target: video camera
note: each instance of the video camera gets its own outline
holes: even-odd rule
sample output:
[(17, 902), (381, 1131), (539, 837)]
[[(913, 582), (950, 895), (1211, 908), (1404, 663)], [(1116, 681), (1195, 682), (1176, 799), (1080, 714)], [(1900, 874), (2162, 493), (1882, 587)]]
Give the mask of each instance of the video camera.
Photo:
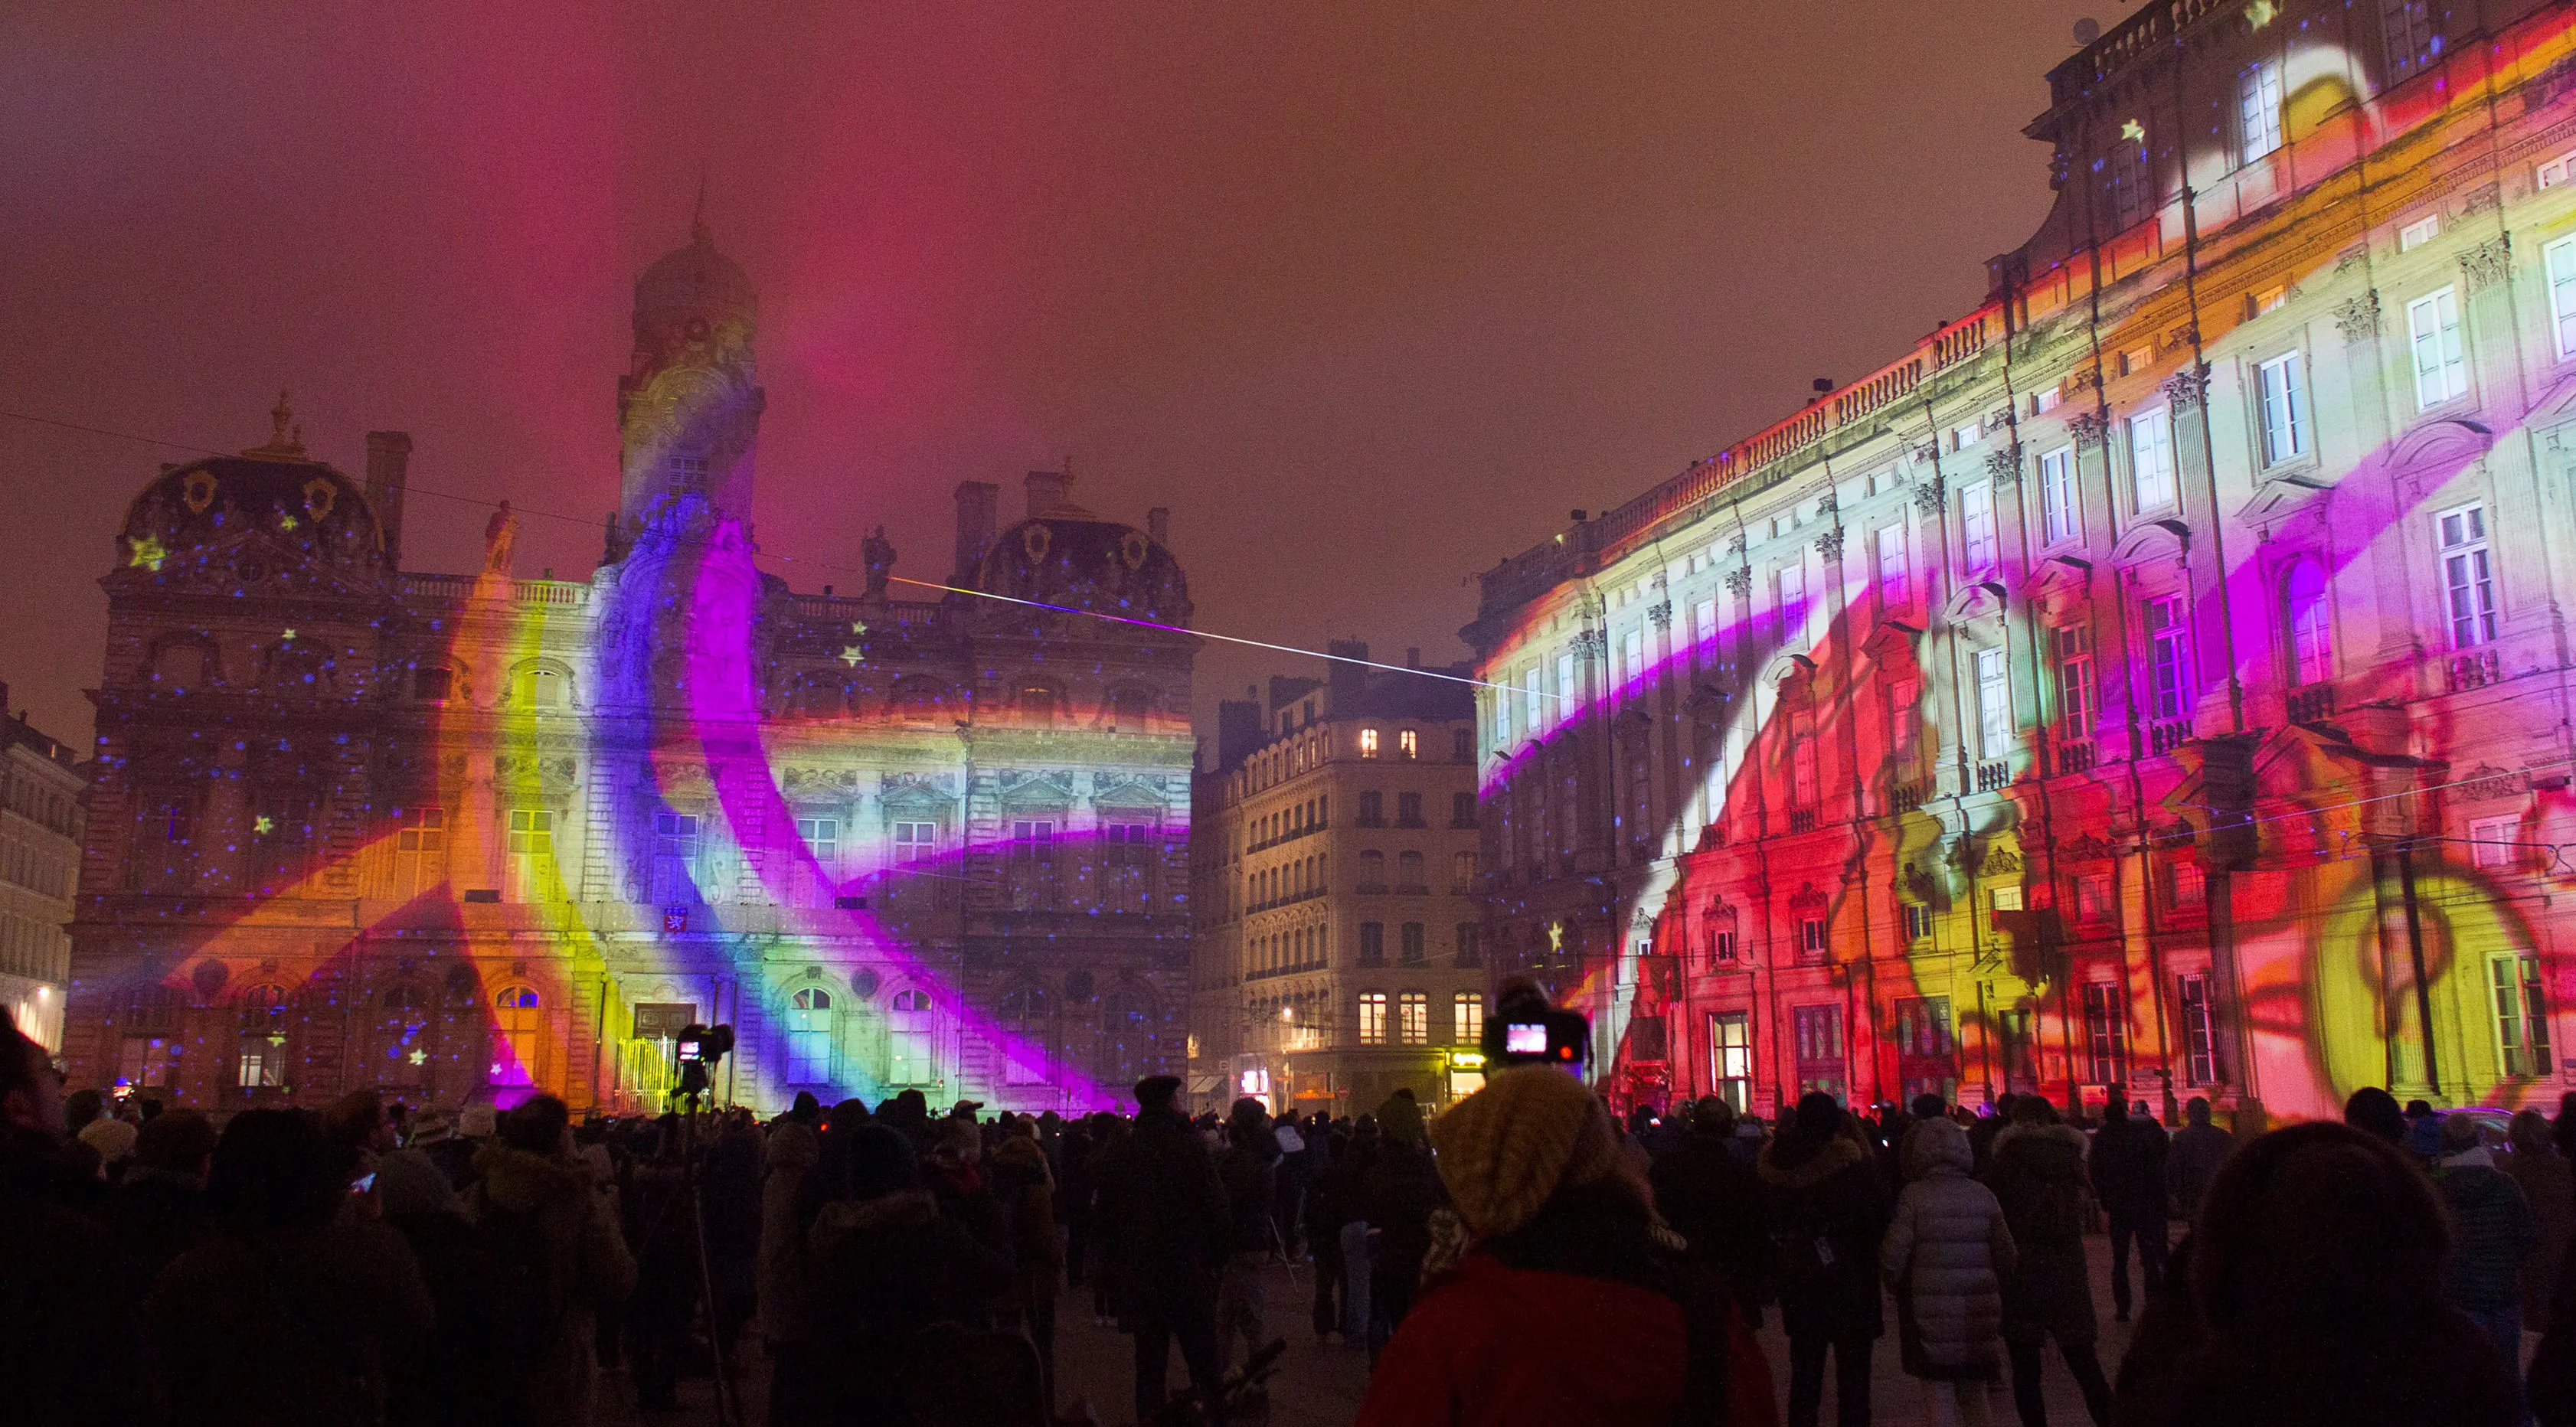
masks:
[(1579, 1067), (1588, 1059), (1590, 1032), (1588, 1019), (1579, 1012), (1554, 1008), (1533, 983), (1518, 981), (1505, 987), (1494, 1014), (1485, 1024), (1481, 1041), (1487, 1066), (1492, 1069), (1531, 1064), (1549, 1064), (1571, 1069)]
[(675, 1041), (675, 1057), (679, 1080), (677, 1092), (690, 1098), (708, 1091), (712, 1069), (734, 1047), (734, 1032), (730, 1026), (721, 1024), (711, 1027), (692, 1023), (682, 1029)]

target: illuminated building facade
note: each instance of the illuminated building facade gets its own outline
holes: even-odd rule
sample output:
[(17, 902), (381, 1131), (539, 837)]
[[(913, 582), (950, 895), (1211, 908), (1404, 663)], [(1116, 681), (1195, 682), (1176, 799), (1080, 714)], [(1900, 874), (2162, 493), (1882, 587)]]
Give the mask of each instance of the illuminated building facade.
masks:
[(1990, 298), (1878, 369), (1642, 495), (1488, 571), (1469, 640), (1498, 693), (1480, 694), (1491, 954), (1500, 972), (1531, 967), (1594, 1016), (1607, 1086), (1622, 1099), (1717, 1093), (1766, 1114), (1810, 1088), (1871, 1102), (1936, 1089), (1975, 1104), (2003, 1091), (2260, 1104), (2277, 1114), (2328, 1115), (2365, 1083), (2450, 1103), (2553, 1103), (2575, 1066), (2568, 843), (2576, 840), (2567, 614), (2576, 571), (2576, 18), (2557, 4), (2156, 0), (2051, 73), (2051, 105), (2028, 132), (2053, 146), (2057, 201), (2029, 243), (1992, 261)]
[(1244, 1093), (1269, 1099), (1276, 1108), (1364, 1114), (1402, 1086), (1431, 1106), (1482, 1083), (1473, 1070), (1452, 1071), (1479, 1044), (1486, 996), (1479, 894), (1474, 701), (1462, 667), (1434, 671), (1447, 679), (1369, 667), (1366, 643), (1335, 640), (1326, 679), (1273, 678), (1266, 694), (1221, 704), (1216, 766), (1198, 777), (1191, 849), (1198, 920), (1192, 1097), (1215, 1108)]
[(60, 1046), (65, 1014), (70, 945), (65, 926), (71, 919), (84, 830), (87, 772), (74, 750), (6, 713), (7, 687), (0, 684), (0, 1002), (21, 1031), (52, 1051)]
[(363, 482), (308, 457), (282, 401), (265, 447), (167, 469), (135, 499), (120, 537), (99, 706), (98, 784), (75, 925), (68, 1059), (75, 1084), (122, 1083), (201, 1104), (311, 1103), (361, 1085), (441, 1104), (554, 1090), (579, 1107), (662, 1109), (674, 1035), (692, 1021), (735, 1025), (739, 1048), (715, 1080), (719, 1098), (775, 1108), (799, 1091), (877, 1100), (902, 1088), (1031, 1111), (1104, 1105), (1141, 1075), (1180, 1065), (1189, 955), (1184, 879), (1190, 768), (1188, 591), (1157, 510), (1142, 530), (1082, 510), (1063, 474), (1030, 475), (1025, 518), (1004, 522), (996, 485), (960, 485), (954, 570), (907, 600), (882, 533), (866, 542), (861, 593), (799, 593), (756, 567), (748, 520), (760, 413), (752, 286), (702, 228), (637, 282), (632, 366), (618, 383), (622, 484), (601, 564), (586, 581), (515, 576), (516, 515), (493, 512), (478, 574), (412, 574), (400, 568), (409, 438), (372, 433)]

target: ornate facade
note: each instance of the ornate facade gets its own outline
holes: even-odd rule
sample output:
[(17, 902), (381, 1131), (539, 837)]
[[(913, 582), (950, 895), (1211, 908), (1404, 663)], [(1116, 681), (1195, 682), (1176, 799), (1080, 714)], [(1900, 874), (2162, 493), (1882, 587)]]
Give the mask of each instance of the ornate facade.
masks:
[(1267, 694), (1221, 704), (1217, 765), (1197, 780), (1191, 853), (1198, 936), (1190, 1090), (1196, 1102), (1220, 1110), (1237, 1095), (1257, 1095), (1283, 1110), (1367, 1113), (1400, 1087), (1433, 1106), (1482, 1082), (1480, 1070), (1453, 1075), (1453, 1058), (1476, 1063), (1486, 997), (1480, 949), (1473, 702), (1461, 668), (1434, 671), (1449, 680), (1367, 667), (1366, 643), (1336, 640), (1327, 679), (1273, 678)]
[(2155, 0), (2050, 74), (2051, 105), (2028, 131), (2053, 149), (2056, 203), (2030, 242), (1992, 261), (1990, 298), (1901, 356), (1637, 498), (1487, 572), (1470, 641), (1495, 692), (1481, 698), (1491, 949), (1499, 969), (1533, 968), (1594, 1015), (1608, 1085), (1622, 1098), (1718, 1093), (1765, 1113), (1813, 1088), (1873, 1101), (1937, 1089), (1975, 1103), (2007, 1089), (2172, 1106), (2183, 1095), (2323, 1116), (2364, 1083), (2449, 1104), (2550, 1103), (2575, 1077), (2567, 858), (2576, 830), (2567, 613), (2576, 510), (2576, 25), (2564, 5)]
[(479, 574), (412, 574), (400, 568), (407, 436), (373, 433), (363, 483), (309, 457), (282, 401), (266, 446), (167, 469), (135, 499), (119, 539), (99, 708), (98, 780), (74, 924), (68, 1061), (75, 1084), (121, 1083), (205, 1105), (319, 1100), (362, 1085), (446, 1105), (546, 1088), (582, 1107), (660, 1109), (676, 1031), (692, 1021), (735, 1025), (739, 1048), (716, 1080), (719, 1097), (775, 1107), (799, 1090), (875, 1100), (900, 1088), (1030, 1110), (1104, 1105), (1138, 1076), (1180, 1063), (1189, 951), (1184, 876), (1191, 757), (1189, 595), (1158, 510), (1142, 530), (1082, 510), (1062, 474), (1030, 475), (1026, 518), (1003, 524), (995, 485), (960, 485), (954, 571), (935, 584), (900, 579), (882, 532), (866, 541), (861, 594), (799, 593), (756, 567), (749, 520), (760, 411), (753, 288), (702, 228), (637, 282), (633, 364), (618, 386), (623, 483), (600, 566), (584, 581), (518, 578), (512, 568), (517, 516), (494, 512)]

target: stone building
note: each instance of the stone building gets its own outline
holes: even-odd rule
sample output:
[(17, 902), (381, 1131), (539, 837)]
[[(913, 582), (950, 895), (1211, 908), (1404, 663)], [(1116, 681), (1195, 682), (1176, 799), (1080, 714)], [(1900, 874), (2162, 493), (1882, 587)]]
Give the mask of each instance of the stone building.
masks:
[(1989, 298), (1874, 370), (1615, 509), (1487, 571), (1471, 640), (1482, 675), (1513, 690), (1480, 700), (1492, 951), (1501, 969), (1532, 967), (1593, 1014), (1607, 1086), (1627, 1100), (1715, 1092), (1764, 1113), (1812, 1088), (1869, 1102), (1935, 1089), (1976, 1104), (2008, 1089), (2171, 1106), (2187, 1095), (2323, 1116), (2364, 1083), (2449, 1103), (2553, 1103), (2570, 1077), (2570, 863), (2570, 548), (2576, 548), (2576, 19), (2561, 5), (2153, 1), (2050, 73), (2048, 106), (2028, 132), (2052, 147), (2055, 205), (2029, 242), (1991, 261)]
[(70, 943), (65, 927), (71, 919), (84, 830), (87, 771), (74, 749), (34, 729), (23, 718), (7, 715), (7, 686), (0, 683), (0, 1002), (21, 1031), (51, 1050), (59, 1050), (64, 1023)]
[(1103, 1105), (1139, 1076), (1181, 1062), (1189, 950), (1184, 881), (1193, 636), (1087, 617), (1090, 609), (1185, 626), (1189, 595), (1158, 510), (1141, 530), (1080, 508), (1063, 474), (1030, 475), (1025, 517), (1005, 522), (996, 485), (960, 485), (954, 562), (938, 583), (1058, 608), (940, 593), (909, 599), (882, 531), (865, 543), (860, 593), (799, 592), (757, 566), (749, 521), (760, 415), (754, 290), (702, 227), (637, 282), (632, 363), (618, 383), (622, 484), (600, 565), (586, 580), (523, 579), (513, 571), (517, 516), (492, 512), (479, 573), (413, 574), (401, 566), (408, 437), (371, 433), (363, 481), (308, 456), (283, 400), (262, 448), (166, 469), (135, 498), (118, 542), (99, 706), (98, 783), (82, 869), (66, 1050), (75, 1084), (116, 1081), (206, 1105), (315, 1101), (360, 1085), (445, 1104), (552, 1089), (579, 1107), (661, 1108), (677, 1031), (691, 1022), (732, 1023), (740, 1046), (716, 1079), (718, 1097), (774, 1109), (798, 1091), (876, 1100), (901, 1088), (1029, 1110)]
[(1196, 778), (1191, 853), (1197, 932), (1190, 1092), (1196, 1102), (1216, 1109), (1240, 1094), (1264, 1097), (1277, 1109), (1363, 1114), (1401, 1087), (1434, 1106), (1481, 1083), (1475, 1056), (1486, 1000), (1477, 881), (1474, 704), (1463, 666), (1412, 673), (1371, 667), (1365, 642), (1334, 641), (1326, 679), (1273, 677), (1267, 690), (1221, 704), (1216, 765)]

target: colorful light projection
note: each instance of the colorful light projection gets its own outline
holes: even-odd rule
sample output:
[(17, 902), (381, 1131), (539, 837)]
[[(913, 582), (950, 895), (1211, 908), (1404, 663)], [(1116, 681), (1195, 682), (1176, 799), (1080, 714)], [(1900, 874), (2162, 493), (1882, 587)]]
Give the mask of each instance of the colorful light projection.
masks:
[[(1754, 1079), (1785, 1101), (1810, 1084), (1810, 1059), (1847, 1065), (1835, 1088), (1901, 1100), (1932, 1068), (1994, 1091), (2104, 1084), (2149, 1101), (2210, 1088), (2295, 1116), (2331, 1116), (2353, 1088), (2376, 1083), (2450, 1103), (2553, 1104), (2564, 1082), (2554, 1010), (2576, 1000), (2576, 962), (2554, 949), (2547, 907), (2576, 877), (2561, 848), (2576, 840), (2557, 682), (2543, 671), (2506, 699), (2468, 697), (2525, 671), (2478, 604), (2485, 579), (2426, 570), (2447, 512), (2528, 510), (2537, 452), (2576, 410), (2576, 390), (2513, 342), (2516, 307), (2557, 300), (2505, 266), (2500, 238), (2461, 253), (2483, 388), (2472, 419), (2408, 421), (2336, 472), (2277, 489), (2230, 454), (2261, 395), (2201, 381), (2109, 397), (2111, 425), (2158, 403), (2177, 413), (2173, 440), (2197, 440), (2214, 404), (2220, 486), (2201, 461), (2180, 463), (2190, 521), (2163, 538), (2107, 506), (2076, 514), (2129, 533), (2054, 560), (2031, 465), (2060, 440), (2088, 483), (2108, 483), (2080, 435), (2016, 410), (1990, 540), (2007, 554), (1972, 559), (1957, 531), (1932, 534), (1935, 568), (1896, 566), (1917, 588), (1891, 601), (1878, 557), (1845, 560), (1843, 542), (1915, 520), (1901, 508), (1812, 511), (1793, 583), (1722, 626), (1707, 618), (1722, 571), (1736, 610), (1785, 547), (1714, 526), (1659, 531), (1661, 557), (1615, 548), (1590, 583), (1563, 580), (1511, 613), (1479, 672), (1516, 690), (1487, 699), (1488, 798), (1503, 836), (1554, 867), (1507, 884), (1502, 912), (1596, 1024), (1614, 1094), (1719, 1090), (1702, 1013), (1741, 1009), (1754, 1016)], [(2576, 64), (2565, 16), (2528, 24), (2427, 104), (2419, 86), (2354, 118), (2374, 142), (2487, 109), (2490, 93)], [(2205, 305), (2195, 328), (2223, 382), (2298, 339), (2260, 327), (2269, 298), (2234, 319)], [(1994, 473), (1936, 431), (1912, 436), (1895, 468), (1940, 511), (1954, 488)], [(2180, 591), (2181, 654), (2155, 638), (2137, 567), (2213, 563), (2162, 588)], [(1685, 794), (1642, 836), (1630, 768), (1680, 763)], [(1983, 748), (1977, 647), (2000, 650), (2012, 737)], [(2353, 359), (2364, 374), (2415, 398), (2420, 336)], [(2091, 353), (2158, 352), (2167, 309), (2103, 326)], [(1814, 409), (1708, 464), (1721, 484), (1769, 459)], [(1900, 1007), (1948, 997), (1958, 1039), (1928, 1052)], [(1643, 848), (1616, 872), (1583, 864), (1578, 828)], [(2311, 192), (2261, 226), (2332, 223), (2335, 197)], [(1712, 965), (1716, 917), (1744, 917), (1740, 961)], [(1822, 1051), (1794, 1012), (1819, 1005), (1845, 1013)], [(2544, 556), (2513, 571), (2529, 607), (2557, 568)], [(2169, 659), (2193, 687), (2180, 709), (2156, 707)], [(2305, 418), (2385, 431), (2393, 423), (2331, 406)], [(2071, 727), (2066, 682), (2089, 669), (2093, 701)], [(2350, 262), (2321, 252), (2308, 272), (2268, 275), (2284, 290)], [(2428, 652), (2394, 660), (2365, 653), (2370, 635)], [(2308, 173), (2351, 135), (2318, 132)], [(2458, 807), (2500, 809), (2463, 838)], [(1954, 763), (1938, 791), (1922, 748)], [(1853, 470), (1890, 463), (1894, 453), (1844, 455)], [(2018, 369), (2024, 392), (2066, 376)], [(2087, 627), (2082, 644), (2049, 643), (2069, 623)], [(2203, 254), (2204, 294), (2228, 283)]]

